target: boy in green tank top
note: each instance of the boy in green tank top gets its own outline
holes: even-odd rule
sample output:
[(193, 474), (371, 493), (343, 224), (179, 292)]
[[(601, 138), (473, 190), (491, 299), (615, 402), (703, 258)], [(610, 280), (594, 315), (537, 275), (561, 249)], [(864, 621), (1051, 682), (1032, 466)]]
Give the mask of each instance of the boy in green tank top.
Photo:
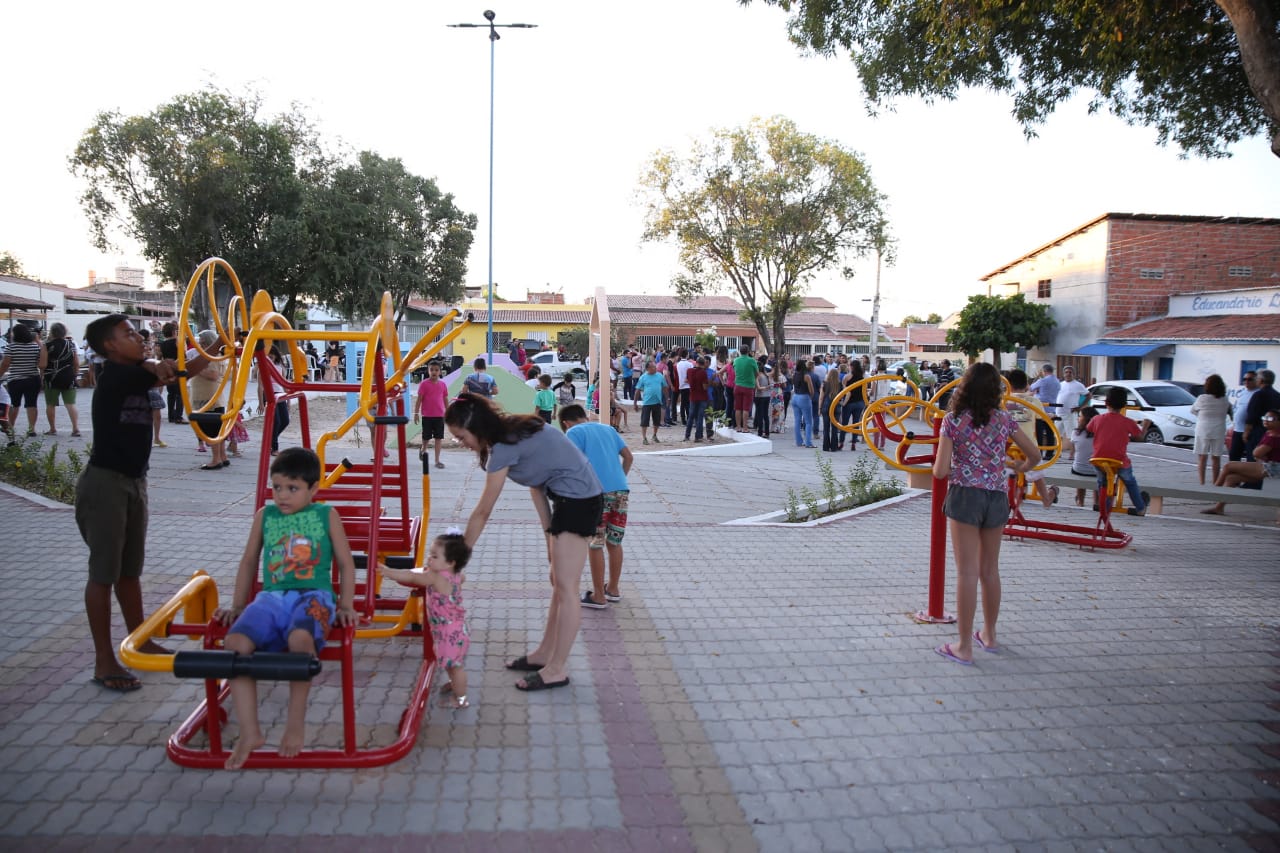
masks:
[[(294, 447), (284, 450), (273, 460), (270, 470), (273, 502), (257, 512), (239, 567), (231, 607), (216, 610), (213, 619), (231, 626), (224, 643), (225, 649), (246, 655), (258, 650), (318, 654), (334, 621), (343, 626), (355, 625), (358, 618), (352, 607), (354, 595), (354, 560), (339, 514), (327, 505), (313, 503), (321, 475), (319, 458), (312, 450)], [(240, 736), (224, 767), (239, 770), (254, 750), (266, 743), (258, 722), (256, 682), (252, 677), (236, 677), (230, 683), (233, 706), (240, 724)], [(304, 745), (306, 704), (310, 681), (291, 681), (287, 721), (279, 749), (280, 756), (295, 757)], [(340, 593), (336, 614), (330, 569), (335, 559), (339, 567)], [(263, 589), (247, 606), (260, 555)]]

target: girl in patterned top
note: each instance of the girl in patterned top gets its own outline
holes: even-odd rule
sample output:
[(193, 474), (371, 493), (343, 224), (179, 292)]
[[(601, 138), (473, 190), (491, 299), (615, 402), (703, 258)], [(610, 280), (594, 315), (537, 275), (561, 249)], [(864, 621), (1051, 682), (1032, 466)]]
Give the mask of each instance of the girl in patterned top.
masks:
[[(998, 564), (1003, 529), (1009, 513), (1005, 467), (1005, 448), (1010, 439), (1023, 451), (1024, 458), (1008, 466), (1025, 471), (1034, 466), (1040, 457), (1035, 440), (1026, 434), (1002, 404), (1003, 381), (993, 365), (981, 363), (971, 366), (952, 395), (949, 412), (943, 420), (933, 472), (935, 477), (950, 479), (943, 510), (948, 519), (957, 573), (956, 601), (959, 642), (940, 645), (935, 651), (950, 661), (972, 666), (973, 642), (991, 654), (999, 651), (995, 631), (1001, 594)], [(984, 629), (973, 631), (979, 581), (983, 594)]]
[(463, 664), (469, 641), (462, 595), (463, 571), (472, 553), (459, 528), (450, 528), (446, 533), (436, 538), (431, 545), (425, 571), (392, 569), (380, 563), (376, 568), (380, 575), (403, 584), (425, 588), (427, 612), (437, 659), (445, 668), (450, 682), (440, 690), (442, 707), (461, 709), (469, 707), (467, 695), (467, 679)]

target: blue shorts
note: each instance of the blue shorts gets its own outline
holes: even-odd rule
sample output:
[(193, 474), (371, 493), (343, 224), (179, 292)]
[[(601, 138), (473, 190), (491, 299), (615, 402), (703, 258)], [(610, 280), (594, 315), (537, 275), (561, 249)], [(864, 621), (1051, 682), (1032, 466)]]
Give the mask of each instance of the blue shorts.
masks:
[(288, 637), (293, 630), (300, 629), (309, 632), (314, 637), (317, 654), (323, 647), (325, 638), (334, 620), (335, 604), (333, 596), (326, 590), (302, 590), (260, 591), (231, 627), (229, 633), (243, 634), (253, 642), (256, 650), (269, 651), (287, 651)]

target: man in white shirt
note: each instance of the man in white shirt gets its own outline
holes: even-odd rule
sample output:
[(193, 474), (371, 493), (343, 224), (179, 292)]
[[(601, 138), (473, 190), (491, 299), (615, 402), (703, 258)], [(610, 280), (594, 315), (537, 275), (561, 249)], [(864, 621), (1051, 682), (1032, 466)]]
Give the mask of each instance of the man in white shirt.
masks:
[(687, 423), (690, 406), (690, 387), (688, 379), (688, 372), (694, 366), (685, 347), (679, 350), (679, 360), (676, 365), (678, 384), (680, 420), (682, 424)]
[(1062, 368), (1062, 377), (1056, 401), (1057, 405), (1056, 415), (1060, 420), (1059, 430), (1061, 434), (1068, 435), (1072, 428), (1072, 410), (1082, 405), (1081, 398), (1087, 391), (1086, 386), (1075, 378), (1074, 366), (1068, 365)]

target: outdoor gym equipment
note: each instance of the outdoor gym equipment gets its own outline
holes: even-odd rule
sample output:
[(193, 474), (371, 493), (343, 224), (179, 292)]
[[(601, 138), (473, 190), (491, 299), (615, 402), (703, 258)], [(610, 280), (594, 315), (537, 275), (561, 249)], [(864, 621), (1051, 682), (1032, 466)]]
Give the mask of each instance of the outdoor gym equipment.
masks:
[[(384, 294), (379, 315), (366, 331), (324, 331), (324, 339), (365, 343), (363, 374), (358, 382), (306, 382), (307, 360), (300, 343), (316, 338), (317, 332), (293, 329), (262, 290), (247, 302), (235, 271), (223, 259), (211, 258), (196, 268), (184, 297), (178, 333), (179, 388), (194, 432), (203, 441), (226, 440), (251, 389), (261, 388), (264, 419), (253, 510), (271, 500), (269, 438), (278, 401), (297, 401), (301, 446), (314, 449), (321, 459), (321, 482), (315, 500), (331, 505), (341, 518), (357, 560), (356, 609), (362, 620), (359, 628), (334, 626), (317, 660), (305, 655), (237, 656), (220, 648), (228, 628), (210, 619), (218, 606), (217, 585), (209, 575), (200, 571), (168, 602), (153, 613), (121, 644), (121, 659), (134, 668), (205, 679), (205, 699), (170, 738), (166, 749), (172, 761), (188, 767), (221, 768), (229, 755), (221, 740), (230, 678), (239, 675), (290, 680), (309, 678), (318, 673), (321, 659), (339, 662), (342, 711), (342, 748), (306, 750), (288, 759), (271, 750), (254, 751), (245, 768), (372, 767), (395, 761), (407, 754), (415, 742), (437, 663), (429, 631), (423, 631), (422, 597), (383, 598), (373, 564), (421, 565), (426, 555), (426, 522), (430, 509), (430, 470), (424, 461), (421, 481), (423, 508), (421, 517), (410, 517), (405, 405), (410, 374), (444, 349), (471, 321), (452, 309), (402, 356), (389, 294)], [(422, 658), (393, 744), (361, 750), (357, 743), (353, 657), (354, 641), (397, 636), (422, 637)], [(350, 393), (358, 396), (355, 412), (313, 444), (306, 391)], [(219, 375), (216, 395), (193, 409), (186, 368), (188, 347), (212, 361)], [(328, 446), (365, 422), (373, 431), (373, 460), (368, 463), (325, 459)], [(155, 656), (138, 651), (151, 638), (175, 635), (203, 639), (204, 651)], [(197, 299), (203, 299), (218, 343), (209, 350), (202, 348), (186, 321)], [(272, 345), (284, 348), (292, 379), (267, 356)], [(396, 457), (387, 460), (383, 454), (390, 430), (396, 431)], [(205, 732), (208, 744), (198, 749), (190, 743), (198, 732)], [(218, 286), (228, 293), (224, 312), (219, 309)], [(212, 411), (226, 393), (225, 413)]]
[[(914, 382), (893, 375), (881, 374), (868, 377), (843, 389), (831, 402), (829, 411), (832, 421), (844, 432), (861, 434), (869, 448), (889, 466), (916, 475), (928, 475), (931, 479), (930, 568), (927, 608), (916, 612), (912, 618), (921, 623), (952, 623), (956, 616), (945, 611), (946, 519), (942, 509), (949, 481), (931, 476), (944, 414), (939, 401), (962, 381), (958, 378), (937, 389), (932, 397), (925, 401)], [(846, 397), (880, 381), (904, 380), (913, 394), (884, 396), (868, 402), (862, 420), (855, 424), (839, 424), (836, 413)], [(1035, 470), (1050, 467), (1060, 454), (1060, 440), (1050, 418), (1038, 404), (1006, 393), (1002, 398), (1002, 405), (1024, 407), (1035, 417), (1048, 423), (1053, 431), (1054, 444), (1039, 446), (1042, 452), (1052, 451), (1049, 458), (1035, 466)], [(1011, 510), (1026, 526), (1005, 527), (1004, 534), (1024, 538), (1051, 538), (1050, 534), (1033, 529), (1017, 508), (1026, 482), (1019, 475), (1010, 477), (1009, 489)], [(895, 443), (891, 457), (871, 436), (880, 436)], [(927, 435), (908, 428), (908, 420), (920, 421), (929, 431)], [(1063, 525), (1084, 535), (1093, 532), (1088, 528), (1073, 528)]]
[(229, 650), (206, 650), (202, 651), (181, 651), (174, 654), (173, 674), (179, 678), (223, 679), (246, 676), (261, 680), (308, 681), (321, 672), (321, 665), (318, 657), (303, 653), (256, 652), (249, 655), (241, 655)]

